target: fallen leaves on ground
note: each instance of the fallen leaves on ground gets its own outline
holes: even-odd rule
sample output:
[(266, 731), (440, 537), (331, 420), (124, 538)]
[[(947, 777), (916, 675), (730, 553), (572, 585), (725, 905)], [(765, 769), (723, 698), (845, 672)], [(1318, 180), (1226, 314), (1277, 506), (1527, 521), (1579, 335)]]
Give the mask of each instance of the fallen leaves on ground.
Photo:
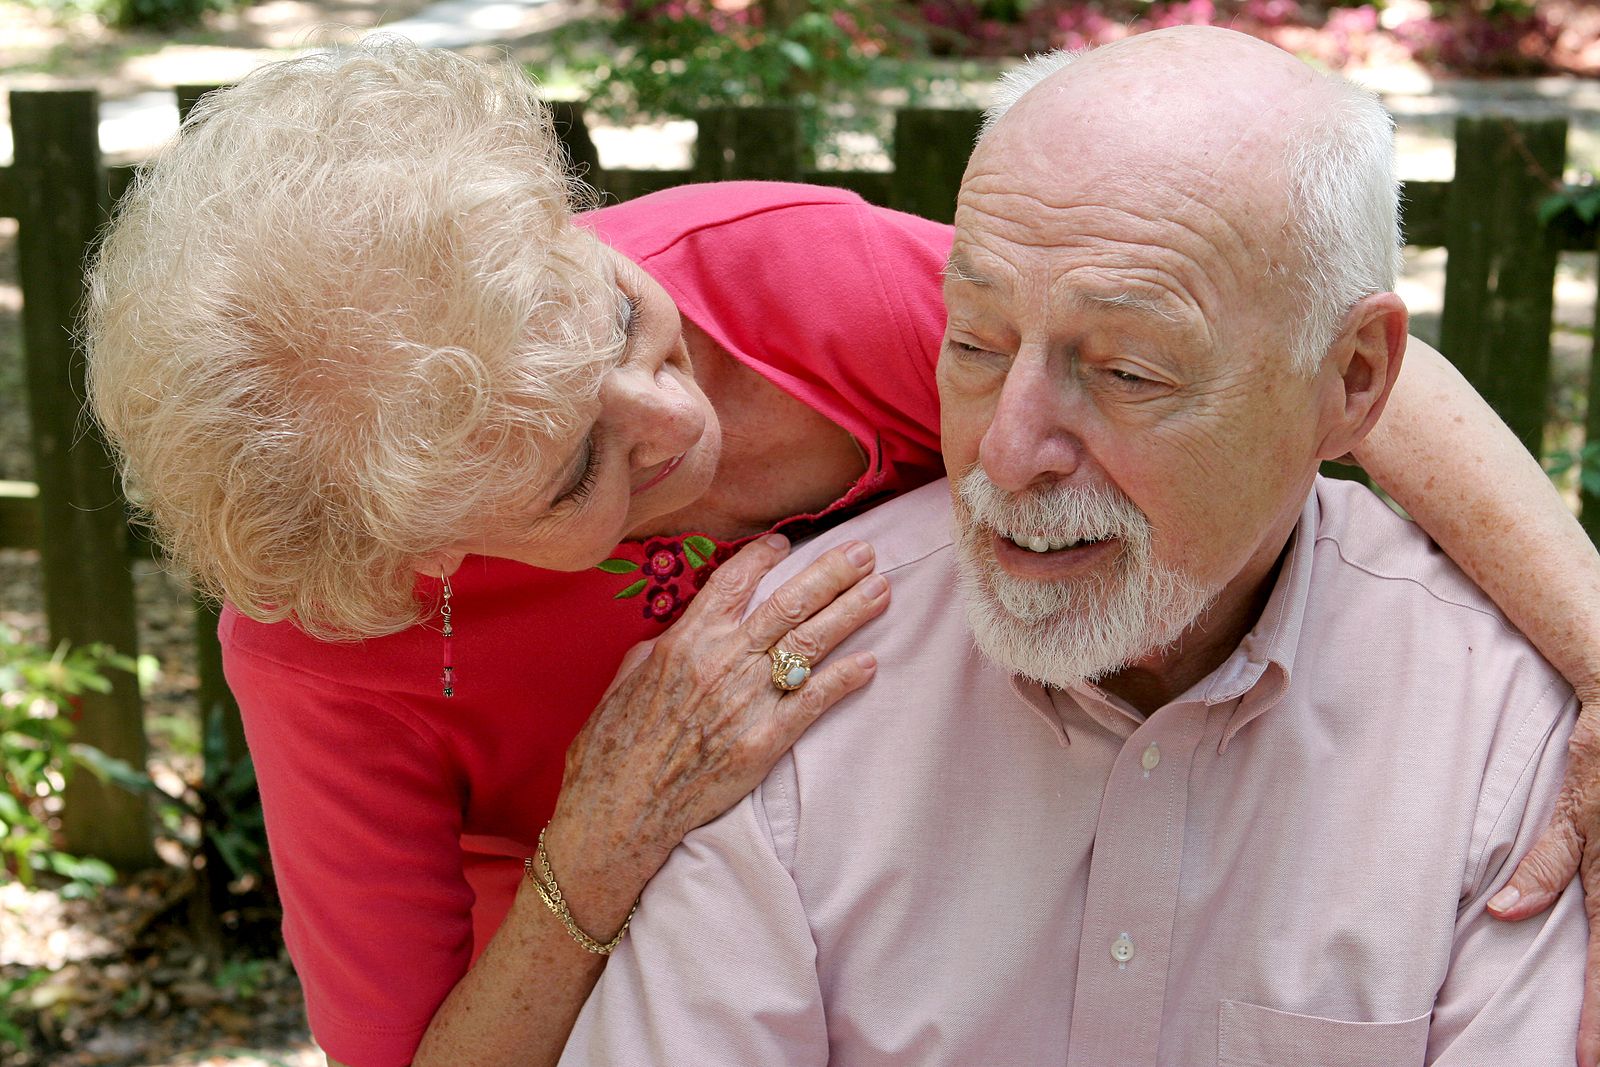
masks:
[(0, 1067), (195, 1067), (202, 1064), (235, 1067), (322, 1067), (321, 1055), (309, 1041), (299, 986), (281, 949), (265, 959), (236, 955), (214, 960), (198, 947), (188, 928), (189, 874), (171, 868), (141, 874), (86, 899), (68, 899), (50, 888), (27, 889), (13, 882), (0, 888), (0, 1036), (14, 1031), (26, 1044), (0, 1042)]

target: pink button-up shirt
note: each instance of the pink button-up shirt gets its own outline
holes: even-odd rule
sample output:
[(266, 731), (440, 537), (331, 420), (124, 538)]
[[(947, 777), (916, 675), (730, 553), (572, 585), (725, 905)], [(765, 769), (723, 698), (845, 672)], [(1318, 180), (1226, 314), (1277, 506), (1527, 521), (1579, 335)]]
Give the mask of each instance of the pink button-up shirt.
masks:
[(1564, 1065), (1572, 1062), (1586, 942), (1580, 891), (1573, 885), (1547, 917), (1503, 925), (1483, 909), (1550, 814), (1577, 705), (1570, 689), (1421, 533), (1358, 486), (1322, 481), (1308, 500), (1262, 617), (1224, 665), (1147, 719), (1090, 684), (1059, 692), (1016, 681), (973, 651), (958, 596), (944, 482), (893, 502), (803, 547), (774, 581), (846, 537), (872, 540), (895, 591), (891, 612), (847, 643), (879, 655), (876, 680), (824, 716), (746, 801), (687, 838), (647, 889), (630, 933), (583, 1012), (562, 1063), (622, 1067), (1169, 1065)]

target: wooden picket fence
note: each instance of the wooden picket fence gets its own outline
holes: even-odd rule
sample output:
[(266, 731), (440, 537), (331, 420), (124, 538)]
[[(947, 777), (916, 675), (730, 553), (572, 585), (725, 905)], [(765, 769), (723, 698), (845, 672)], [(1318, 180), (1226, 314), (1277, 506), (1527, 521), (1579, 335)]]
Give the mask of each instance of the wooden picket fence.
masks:
[[(26, 365), (37, 484), (0, 482), (0, 547), (38, 548), (41, 556), (51, 639), (136, 648), (136, 616), (128, 559), (149, 549), (131, 530), (111, 461), (82, 408), (82, 361), (71, 336), (81, 302), (85, 258), (134, 168), (103, 166), (98, 147), (98, 99), (92, 91), (10, 92), (15, 164), (0, 170), (0, 216), (18, 218)], [(1404, 224), (1409, 244), (1449, 250), (1440, 345), (1536, 455), (1542, 453), (1557, 253), (1597, 250), (1597, 228), (1567, 216), (1554, 229), (1539, 222), (1538, 206), (1558, 188), (1565, 160), (1566, 120), (1458, 119), (1456, 175), (1452, 182), (1409, 182), (1404, 189)], [(895, 115), (892, 169), (883, 173), (808, 170), (800, 113), (787, 107), (724, 109), (701, 114), (694, 167), (686, 170), (602, 170), (578, 104), (556, 104), (557, 126), (574, 160), (609, 199), (625, 199), (691, 181), (746, 179), (797, 180), (850, 188), (870, 201), (947, 222), (980, 117), (975, 110), (905, 109)], [(152, 862), (148, 813), (143, 803), (79, 774), (65, 801), (68, 847), (129, 868)], [(121, 677), (110, 694), (85, 697), (77, 733), (81, 739), (140, 767), (147, 749), (134, 679)], [(221, 671), (214, 605), (197, 604), (195, 625), (202, 711), (224, 710), (234, 753), (242, 752), (242, 734)], [(1600, 442), (1600, 374), (1590, 373), (1587, 439)], [(1584, 497), (1581, 518), (1600, 541), (1600, 500)], [(186, 86), (175, 90), (183, 114), (208, 87)]]

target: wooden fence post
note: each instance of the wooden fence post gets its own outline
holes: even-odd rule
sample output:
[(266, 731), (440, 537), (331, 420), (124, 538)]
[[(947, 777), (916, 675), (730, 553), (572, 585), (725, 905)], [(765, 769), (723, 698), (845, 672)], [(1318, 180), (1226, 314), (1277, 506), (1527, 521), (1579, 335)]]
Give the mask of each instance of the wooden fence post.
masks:
[[(35, 469), (40, 495), (40, 549), (51, 639), (79, 645), (101, 641), (128, 655), (136, 654), (137, 635), (126, 517), (114, 467), (94, 426), (82, 415), (83, 362), (71, 336), (82, 302), (85, 263), (110, 200), (98, 147), (98, 98), (92, 91), (40, 92), (11, 91), (10, 104), (15, 153), (13, 172), (19, 196), (19, 265), (24, 297), (23, 324)], [(150, 811), (145, 799), (81, 773), (74, 776), (64, 797), (63, 826), (68, 851), (94, 856), (126, 869), (153, 864)], [(76, 738), (143, 770), (147, 750), (137, 680), (126, 672), (113, 672), (110, 694), (85, 694), (78, 712)]]
[(942, 222), (951, 222), (954, 215), (957, 191), (981, 123), (982, 113), (976, 110), (908, 108), (897, 111), (895, 120), (890, 204), (893, 208)]
[(742, 179), (797, 181), (805, 168), (807, 154), (799, 109), (791, 107), (767, 106), (761, 107), (711, 109), (697, 113), (698, 136), (693, 171), (693, 181), (712, 181)]
[(1445, 230), (1448, 255), (1440, 347), (1496, 410), (1535, 456), (1541, 456), (1546, 409), (1557, 243), (1538, 217), (1539, 203), (1559, 187), (1565, 158), (1566, 118), (1522, 122), (1500, 117), (1461, 118), (1456, 121), (1456, 172), (1450, 188)]

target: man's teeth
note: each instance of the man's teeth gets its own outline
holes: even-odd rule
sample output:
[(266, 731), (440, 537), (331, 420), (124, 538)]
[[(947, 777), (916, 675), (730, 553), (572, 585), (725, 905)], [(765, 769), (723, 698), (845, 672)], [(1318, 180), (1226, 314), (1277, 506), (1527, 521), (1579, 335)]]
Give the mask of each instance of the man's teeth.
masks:
[(1062, 550), (1074, 547), (1081, 543), (1088, 543), (1088, 539), (1083, 540), (1072, 538), (1048, 538), (1037, 536), (1024, 536), (1012, 537), (1013, 542), (1019, 546), (1037, 553), (1043, 553)]

